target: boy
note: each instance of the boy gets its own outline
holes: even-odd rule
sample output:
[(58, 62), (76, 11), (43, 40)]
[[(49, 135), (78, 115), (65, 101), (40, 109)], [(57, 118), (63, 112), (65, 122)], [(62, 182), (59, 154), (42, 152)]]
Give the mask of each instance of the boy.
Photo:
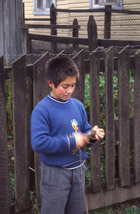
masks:
[[(84, 149), (84, 146), (89, 145), (89, 139), (88, 134), (91, 130), (91, 127), (87, 120), (87, 117), (85, 109), (82, 103), (78, 99), (70, 98), (75, 88), (76, 82), (79, 77), (79, 72), (77, 66), (71, 58), (64, 56), (59, 56), (55, 58), (52, 58), (47, 62), (46, 67), (48, 84), (51, 89), (51, 93), (37, 104), (32, 113), (31, 120), (31, 143), (34, 152), (40, 153), (41, 165), (41, 179), (40, 183), (41, 205), (41, 214), (80, 214), (84, 213), (84, 204), (83, 199), (84, 193), (85, 175), (86, 171), (85, 162), (87, 155)], [(92, 129), (96, 132), (94, 137), (96, 141), (104, 137), (104, 131), (96, 126)]]

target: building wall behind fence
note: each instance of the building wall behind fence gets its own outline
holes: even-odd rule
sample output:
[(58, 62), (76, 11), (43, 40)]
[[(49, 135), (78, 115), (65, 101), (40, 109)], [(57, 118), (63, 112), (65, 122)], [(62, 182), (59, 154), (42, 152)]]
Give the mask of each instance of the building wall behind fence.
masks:
[[(128, 15), (130, 14), (126, 14), (122, 13), (112, 13), (111, 30), (111, 39), (129, 39), (139, 40), (140, 38), (140, 16), (139, 14), (135, 15), (134, 14)], [(83, 38), (87, 38), (87, 25), (88, 19), (90, 15), (93, 15), (97, 25), (98, 35), (99, 40), (104, 38), (104, 12), (96, 12), (92, 11), (94, 12), (58, 12), (57, 15), (57, 24), (66, 25), (71, 25), (73, 22), (74, 18), (78, 18), (77, 19), (80, 26), (79, 35), (79, 37)], [(78, 2), (78, 4), (74, 1), (69, 1), (71, 2), (66, 1), (64, 5), (64, 1), (56, 1), (56, 3), (55, 7), (58, 9), (67, 9), (71, 10), (84, 9), (90, 10), (90, 2), (88, 1), (84, 1)], [(33, 15), (33, 1), (29, 0), (30, 1), (24, 0), (25, 6), (25, 17), (28, 18), (49, 18), (49, 15), (43, 15), (41, 16), (37, 15)], [(140, 3), (137, 1), (131, 2), (128, 0), (124, 0), (122, 8), (127, 10), (136, 11), (140, 11)], [(72, 30), (66, 29), (58, 29), (58, 32), (57, 30), (59, 36), (72, 36)], [(45, 34), (49, 34), (50, 36), (50, 31), (49, 29), (45, 29), (41, 28), (43, 29), (30, 29), (30, 32), (34, 33)], [(36, 23), (40, 23), (38, 22), (33, 22)]]

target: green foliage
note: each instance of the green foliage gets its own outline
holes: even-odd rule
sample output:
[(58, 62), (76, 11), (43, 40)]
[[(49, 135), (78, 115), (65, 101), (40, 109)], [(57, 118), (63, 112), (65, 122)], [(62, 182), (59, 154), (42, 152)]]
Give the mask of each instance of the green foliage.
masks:
[(137, 199), (135, 200), (134, 200), (122, 203), (116, 204), (102, 208), (97, 209), (88, 211), (88, 214), (139, 214), (140, 212), (139, 204), (137, 203), (139, 203)]
[(13, 97), (12, 92), (12, 83), (11, 79), (9, 79), (5, 81), (5, 86), (6, 102), (6, 107), (7, 123), (7, 135), (9, 136), (13, 136), (13, 115), (12, 104), (13, 100), (12, 102)]
[[(99, 84), (100, 102), (100, 114), (101, 126), (104, 127), (105, 125), (105, 114), (104, 116), (105, 110), (105, 72), (100, 72), (99, 79)], [(118, 93), (119, 95), (118, 86), (119, 82), (118, 81), (118, 75), (117, 71), (114, 71), (113, 82), (113, 90), (114, 108), (115, 112), (114, 113), (115, 119), (118, 118)], [(130, 72), (130, 76), (129, 85), (130, 89), (128, 93), (130, 94), (130, 117), (134, 115), (134, 111), (133, 107), (134, 101), (134, 69), (131, 69)], [(89, 117), (90, 114), (90, 75), (88, 74), (86, 74), (85, 79), (85, 108)]]
[(9, 199), (10, 197), (10, 204), (13, 204), (15, 201), (15, 180), (14, 175), (11, 171), (9, 174), (9, 185), (10, 195)]
[(10, 140), (8, 143), (8, 150), (13, 150), (14, 148), (14, 142)]
[(35, 194), (35, 192), (34, 191), (30, 191), (30, 198), (32, 206), (32, 212), (35, 214), (40, 214), (40, 205), (37, 201)]
[(88, 120), (90, 117), (90, 76), (91, 75), (87, 74), (85, 76), (85, 90), (84, 94), (85, 100), (85, 108), (87, 112)]
[[(105, 72), (100, 72), (99, 78), (99, 82), (100, 104), (100, 127), (104, 128), (105, 130)], [(119, 107), (119, 92), (118, 88), (119, 86), (118, 71), (114, 71), (113, 80), (113, 90), (114, 110), (114, 118), (115, 120), (118, 119)], [(130, 117), (133, 117), (134, 113), (134, 69), (131, 69), (129, 73), (130, 73), (129, 86), (130, 90), (128, 91), (130, 98), (129, 106), (130, 110)], [(85, 108), (87, 112), (88, 118), (90, 121), (90, 75), (88, 74), (86, 74), (85, 79)], [(105, 141), (103, 140), (101, 140), (100, 153), (100, 165), (101, 181), (105, 181)], [(91, 183), (91, 181), (90, 162), (91, 151), (89, 148), (87, 151), (88, 154), (87, 165), (86, 183), (88, 185), (92, 184)], [(117, 144), (120, 142), (116, 141), (116, 145)]]

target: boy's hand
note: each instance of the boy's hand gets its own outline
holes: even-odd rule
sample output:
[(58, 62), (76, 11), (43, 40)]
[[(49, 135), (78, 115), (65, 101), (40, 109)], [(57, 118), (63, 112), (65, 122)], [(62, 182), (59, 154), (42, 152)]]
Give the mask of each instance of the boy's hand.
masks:
[(94, 126), (90, 132), (86, 135), (83, 133), (76, 133), (75, 136), (77, 148), (80, 148), (85, 146), (90, 143), (89, 140), (89, 138), (95, 140), (99, 140), (103, 138), (104, 138), (105, 134), (104, 130), (103, 129), (98, 127), (99, 126)]
[(83, 147), (87, 144), (89, 143), (89, 139), (88, 136), (82, 133), (76, 133), (75, 136), (77, 148), (79, 148)]
[(91, 131), (89, 134), (88, 132), (88, 134), (90, 138), (95, 140), (99, 140), (103, 138), (104, 138), (105, 134), (104, 130), (103, 129), (98, 127), (99, 126), (94, 126)]

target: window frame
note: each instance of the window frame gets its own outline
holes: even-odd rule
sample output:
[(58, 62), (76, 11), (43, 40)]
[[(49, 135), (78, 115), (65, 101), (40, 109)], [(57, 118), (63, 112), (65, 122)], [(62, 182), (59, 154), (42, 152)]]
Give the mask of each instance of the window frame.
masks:
[[(50, 13), (50, 8), (46, 8), (45, 10), (45, 7), (41, 9), (37, 8), (37, 0), (33, 0), (33, 14), (36, 15), (49, 15)], [(52, 0), (52, 2), (55, 6), (55, 0)], [(44, 4), (46, 0), (43, 0), (43, 2)]]
[[(90, 0), (90, 9), (104, 8), (106, 6), (103, 5), (95, 4), (95, 0)], [(122, 9), (122, 0), (120, 0), (120, 6), (112, 6), (112, 8), (117, 9)]]

